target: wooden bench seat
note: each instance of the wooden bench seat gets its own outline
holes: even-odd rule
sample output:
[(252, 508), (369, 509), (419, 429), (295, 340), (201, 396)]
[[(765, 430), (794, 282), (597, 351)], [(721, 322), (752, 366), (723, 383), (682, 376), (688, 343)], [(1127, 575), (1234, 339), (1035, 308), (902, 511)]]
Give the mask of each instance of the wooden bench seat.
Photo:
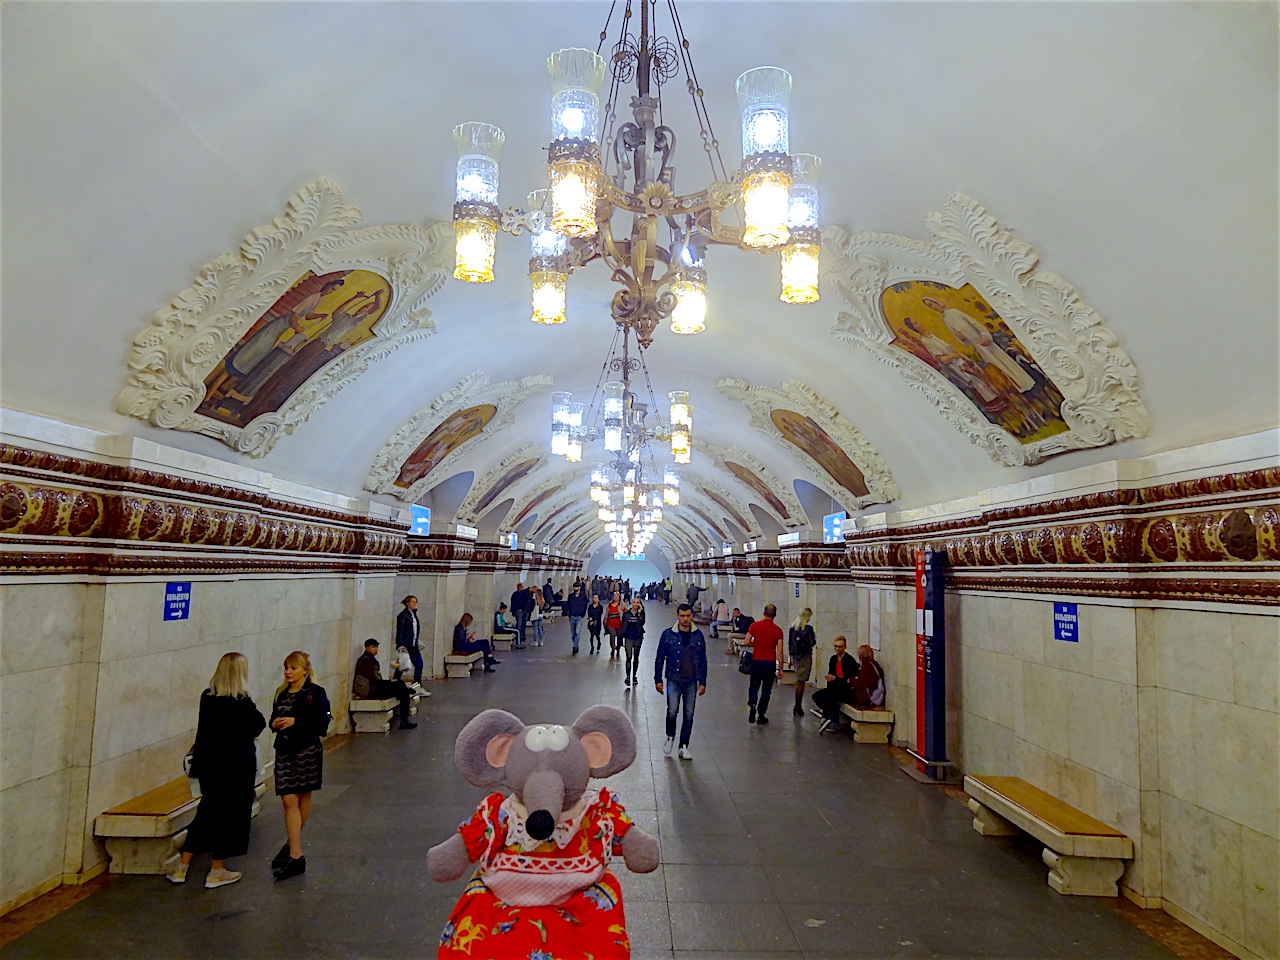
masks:
[[(188, 778), (180, 777), (102, 813), (95, 820), (95, 835), (103, 838), (110, 858), (109, 872), (125, 874), (162, 874), (168, 872), (186, 837), (188, 827), (194, 818), (199, 801), (191, 795)], [(256, 817), (260, 810), (259, 800), (266, 789), (265, 777), (260, 777), (256, 785), (252, 815)]]
[(476, 651), (468, 654), (449, 654), (444, 657), (444, 662), (447, 678), (467, 678), (475, 664), (482, 659), (483, 655), (481, 651)]
[(875, 707), (856, 707), (850, 704), (841, 704), (840, 709), (841, 713), (850, 719), (854, 732), (854, 741), (860, 743), (873, 743), (886, 744), (890, 742), (895, 720), (894, 712), (883, 706)]
[(984, 836), (1013, 835), (1022, 830), (1046, 845), (1041, 857), (1049, 868), (1048, 883), (1059, 894), (1118, 896), (1117, 883), (1124, 870), (1124, 860), (1133, 859), (1133, 841), (1120, 831), (1090, 816), (1018, 777), (965, 776), (964, 791), (970, 796), (969, 809), (974, 813), (973, 828)]

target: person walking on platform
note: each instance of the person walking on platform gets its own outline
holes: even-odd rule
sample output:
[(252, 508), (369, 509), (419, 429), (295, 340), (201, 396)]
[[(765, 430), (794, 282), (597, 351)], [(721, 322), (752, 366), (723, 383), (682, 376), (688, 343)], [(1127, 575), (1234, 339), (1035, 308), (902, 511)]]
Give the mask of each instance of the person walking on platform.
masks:
[(619, 640), (622, 623), (622, 606), (620, 593), (615, 591), (606, 609), (604, 623), (605, 629), (610, 639), (610, 659), (616, 657), (619, 649)]
[(749, 723), (768, 724), (767, 712), (775, 679), (781, 679), (783, 656), (783, 632), (774, 621), (776, 607), (772, 604), (765, 604), (763, 612), (763, 619), (752, 623), (747, 632), (747, 642), (752, 645), (752, 659), (748, 690)]
[(621, 635), (626, 669), (625, 685), (631, 688), (637, 681), (638, 665), (640, 652), (643, 641), (646, 615), (641, 599), (638, 595), (633, 598), (631, 605), (622, 615)]
[(201, 799), (182, 846), (179, 862), (166, 876), (173, 883), (184, 883), (194, 854), (211, 852), (212, 862), (204, 887), (215, 888), (238, 881), (243, 873), (225, 869), (225, 859), (242, 856), (248, 849), (257, 766), (255, 739), (267, 723), (247, 692), (248, 662), (242, 654), (234, 652), (222, 656), (206, 690), (201, 695), (196, 736), (192, 751), (190, 776), (200, 781)]
[(528, 623), (532, 629), (533, 635), (532, 645), (539, 647), (543, 645), (544, 629), (544, 622), (546, 604), (543, 598), (543, 593), (535, 588), (532, 592), (534, 603), (528, 617)]
[(803, 716), (803, 696), (806, 684), (812, 672), (813, 651), (816, 644), (815, 632), (809, 622), (812, 615), (811, 608), (804, 608), (790, 627), (788, 633), (788, 651), (795, 677), (795, 701), (793, 712), (795, 716)]
[(420, 624), (417, 613), (418, 601), (416, 596), (408, 595), (401, 602), (404, 608), (397, 616), (395, 643), (396, 649), (403, 649), (407, 650), (414, 668), (413, 684), (421, 689), (423, 666), (420, 639)]
[(281, 797), (288, 840), (271, 862), (276, 881), (305, 873), (306, 863), (301, 844), (301, 835), (310, 814), (312, 793), (322, 788), (324, 752), (320, 741), (327, 731), (330, 720), (330, 703), (324, 688), (317, 684), (308, 653), (293, 650), (284, 660), (284, 683), (276, 690), (270, 722), (271, 728), (276, 731), (274, 777), (276, 794)]
[(581, 623), (583, 618), (586, 614), (588, 606), (587, 599), (581, 584), (575, 583), (571, 593), (565, 604), (564, 608), (569, 621), (572, 646), (572, 654), (576, 656), (579, 651)]
[(665, 741), (663, 750), (664, 756), (670, 757), (676, 744), (676, 715), (682, 713), (679, 733), (679, 758), (691, 761), (690, 741), (696, 706), (696, 698), (706, 694), (707, 664), (705, 641), (701, 630), (694, 625), (691, 607), (686, 603), (678, 606), (676, 625), (663, 631), (659, 641), (654, 670), (656, 691), (666, 697)]
[(860, 670), (857, 661), (847, 653), (847, 639), (842, 635), (835, 638), (833, 642), (834, 653), (829, 662), (828, 672), (824, 675), (827, 685), (824, 689), (816, 690), (813, 695), (813, 702), (824, 717), (818, 733), (824, 733), (838, 718), (841, 704), (854, 702), (852, 682)]
[(593, 594), (590, 604), (586, 607), (586, 614), (589, 634), (590, 648), (589, 652), (593, 654), (599, 652), (601, 648), (601, 640), (602, 622), (606, 607), (601, 602), (599, 596)]

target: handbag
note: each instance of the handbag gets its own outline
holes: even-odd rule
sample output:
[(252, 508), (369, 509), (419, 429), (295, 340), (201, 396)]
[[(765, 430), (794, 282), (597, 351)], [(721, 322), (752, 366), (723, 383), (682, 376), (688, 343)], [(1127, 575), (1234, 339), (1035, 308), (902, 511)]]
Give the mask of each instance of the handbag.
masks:
[(738, 671), (743, 674), (750, 674), (752, 669), (753, 657), (751, 649), (744, 649), (740, 656), (738, 666)]
[(202, 789), (199, 779), (191, 775), (194, 751), (194, 742), (192, 746), (188, 751), (184, 757), (182, 763), (183, 773), (187, 775), (189, 791), (194, 799), (199, 799), (202, 795)]

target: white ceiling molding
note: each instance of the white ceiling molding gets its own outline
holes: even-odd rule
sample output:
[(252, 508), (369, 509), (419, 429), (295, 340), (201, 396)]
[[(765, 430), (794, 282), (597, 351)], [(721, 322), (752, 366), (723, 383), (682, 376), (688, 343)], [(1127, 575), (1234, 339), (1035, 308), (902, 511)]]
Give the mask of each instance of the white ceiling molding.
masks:
[[(513, 423), (517, 408), (530, 396), (554, 384), (553, 377), (538, 375), (492, 385), (484, 373), (477, 371), (437, 397), (400, 427), (375, 458), (366, 486), (372, 492), (393, 495), (406, 502), (415, 502), (437, 483), (451, 475), (451, 468), (461, 457)], [(453, 447), (426, 473), (406, 486), (397, 485), (403, 466), (431, 434), (451, 417), (470, 408), (488, 404), (497, 409), (476, 436)]]
[[(861, 432), (832, 406), (800, 380), (788, 380), (781, 390), (750, 384), (742, 380), (722, 378), (715, 383), (722, 394), (741, 403), (752, 415), (751, 426), (810, 467), (815, 483), (848, 510), (853, 511), (872, 504), (890, 502), (899, 496), (898, 488), (886, 462)], [(851, 461), (861, 475), (865, 492), (859, 493), (857, 477), (847, 477), (850, 487), (836, 480), (813, 453), (790, 442), (771, 417), (775, 411), (792, 411), (810, 419), (834, 444), (838, 450), (817, 450), (826, 442), (814, 437), (809, 447), (836, 460), (831, 465), (835, 470), (841, 467), (837, 455), (841, 453)]]
[[(741, 447), (726, 448), (703, 441), (694, 439), (695, 448), (709, 457), (717, 469), (734, 480), (749, 492), (747, 503), (756, 503), (786, 529), (809, 526), (808, 517), (790, 484), (782, 482), (756, 457)], [(754, 485), (731, 467), (730, 462), (743, 467), (748, 477), (753, 478), (759, 483), (760, 487)], [(772, 498), (766, 497), (766, 491)]]
[(466, 524), (477, 524), (480, 518), (502, 500), (512, 496), (512, 490), (521, 486), (523, 481), (547, 464), (547, 458), (541, 445), (530, 441), (503, 459), (491, 470), (474, 483), (457, 512), (456, 521)]
[[(363, 374), (370, 363), (435, 330), (424, 301), (438, 291), (450, 273), (454, 256), (453, 230), (444, 222), (426, 229), (398, 224), (352, 229), (361, 212), (347, 202), (333, 182), (323, 177), (303, 187), (289, 202), (285, 215), (248, 233), (235, 254), (224, 254), (200, 269), (194, 284), (153, 316), (147, 329), (137, 335), (126, 362), (132, 373), (116, 400), (116, 410), (163, 428), (195, 432), (214, 437), (248, 456), (261, 457), (270, 451), (282, 433), (290, 433), (340, 390)], [(390, 284), (389, 304), (373, 329), (372, 338), (339, 354), (296, 389), (276, 411), (259, 415), (241, 427), (195, 412), (206, 395), (205, 380), (243, 336), (284, 293), (309, 272), (321, 275), (341, 270), (366, 270), (379, 275)]]
[(499, 533), (511, 532), (526, 519), (523, 515), (532, 508), (541, 504), (562, 492), (566, 486), (578, 478), (571, 474), (558, 474), (547, 477), (525, 495), (516, 499), (511, 508), (497, 528)]
[[(713, 481), (699, 477), (690, 477), (689, 482), (708, 506), (716, 511), (715, 515), (731, 521), (735, 526), (743, 531), (747, 539), (758, 539), (763, 535), (754, 516), (746, 505), (723, 487)], [(686, 496), (685, 483), (682, 482), (681, 497)]]
[[(862, 233), (852, 236), (836, 227), (823, 228), (823, 279), (851, 309), (840, 314), (831, 331), (835, 338), (862, 346), (923, 392), (947, 419), (998, 462), (1010, 466), (1033, 464), (1059, 453), (1148, 435), (1149, 417), (1139, 394), (1137, 369), (1095, 311), (1081, 301), (1075, 289), (1061, 277), (1037, 268), (1039, 257), (1029, 245), (1017, 239), (971, 198), (957, 192), (937, 211), (924, 218), (936, 238), (932, 244), (887, 234)], [(1026, 443), (988, 419), (962, 391), (922, 359), (890, 344), (896, 336), (882, 310), (882, 295), (890, 286), (909, 281), (937, 282), (956, 289), (970, 284), (1003, 319), (1062, 395), (1061, 417), (1070, 430)]]
[[(536, 539), (547, 533), (560, 530), (583, 506), (581, 494), (575, 491), (566, 491), (565, 493), (545, 505), (543, 510), (539, 512), (538, 519), (535, 525), (530, 529), (529, 537)], [(578, 511), (563, 512), (576, 505), (580, 507)]]

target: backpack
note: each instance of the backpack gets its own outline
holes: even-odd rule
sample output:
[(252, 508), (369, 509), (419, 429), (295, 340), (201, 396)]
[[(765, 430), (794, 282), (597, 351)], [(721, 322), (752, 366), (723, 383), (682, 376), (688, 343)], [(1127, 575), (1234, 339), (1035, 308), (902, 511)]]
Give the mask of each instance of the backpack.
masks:
[(877, 686), (870, 693), (870, 702), (872, 706), (880, 707), (884, 705), (886, 692), (883, 672), (878, 665), (874, 664), (878, 678)]
[(807, 625), (800, 630), (794, 627), (789, 627), (788, 645), (790, 657), (794, 660), (811, 656), (816, 643), (816, 637), (811, 627)]

